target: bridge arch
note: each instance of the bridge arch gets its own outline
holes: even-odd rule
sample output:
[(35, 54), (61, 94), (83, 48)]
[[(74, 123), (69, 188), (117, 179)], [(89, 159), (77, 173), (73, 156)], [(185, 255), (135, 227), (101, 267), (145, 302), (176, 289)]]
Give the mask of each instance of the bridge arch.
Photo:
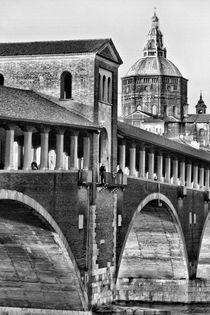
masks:
[(179, 219), (176, 210), (170, 200), (164, 195), (160, 193), (152, 193), (140, 202), (133, 216), (128, 228), (119, 259), (118, 266), (117, 285), (120, 285), (126, 279), (165, 279), (169, 280), (176, 279), (188, 279), (189, 275), (188, 270), (188, 259), (184, 237)]
[[(16, 281), (21, 281), (21, 290), (22, 288), (22, 278), (24, 283), (22, 292), (19, 294), (28, 297), (28, 300), (21, 299), (17, 301), (15, 296), (15, 306), (26, 306), (38, 308), (50, 308), (55, 307), (63, 309), (70, 307), (74, 310), (88, 310), (88, 297), (81, 280), (79, 271), (76, 262), (66, 239), (57, 223), (42, 205), (32, 198), (21, 192), (13, 190), (0, 189), (0, 215), (3, 219), (0, 224), (4, 223), (4, 226), (1, 226), (0, 247), (10, 237), (9, 244), (4, 245), (3, 251), (7, 251), (7, 247), (13, 247), (19, 258), (20, 254), (16, 251), (20, 249), (22, 253), (22, 260), (23, 268), (21, 270), (20, 261), (14, 262), (11, 253), (8, 252), (7, 258), (11, 259), (13, 265), (18, 264), (14, 268), (17, 275)], [(17, 226), (16, 222), (20, 222), (24, 217), (22, 228), (23, 230), (29, 221), (31, 222), (28, 230), (31, 230), (31, 234), (26, 236), (26, 244), (24, 244), (24, 237), (17, 239), (15, 233), (11, 237), (5, 228), (10, 227), (10, 231), (16, 228), (21, 232), (21, 228)], [(34, 293), (33, 288), (38, 286), (40, 291), (35, 293), (39, 295), (36, 301), (29, 295)], [(40, 267), (42, 273), (45, 273), (43, 278), (38, 272), (36, 268), (35, 272), (32, 267), (37, 263)], [(80, 301), (72, 306), (67, 300), (71, 294), (74, 301)], [(27, 270), (27, 264), (30, 265), (31, 274), (24, 275), (25, 270)], [(30, 257), (29, 261), (23, 261), (26, 256), (34, 257), (35, 264)], [(48, 264), (48, 258), (52, 251), (53, 259)], [(39, 249), (43, 248), (43, 257), (39, 252), (36, 256), (36, 250), (38, 253)], [(33, 245), (36, 244), (35, 248), (31, 248), (30, 240), (32, 239)], [(1, 269), (2, 265), (0, 263), (0, 282), (2, 281), (1, 276)], [(19, 205), (20, 208), (14, 210), (14, 205)], [(27, 295), (24, 291), (24, 284), (27, 288)], [(55, 279), (53, 278), (54, 274), (54, 266), (56, 274)], [(47, 269), (53, 265), (52, 270)], [(30, 216), (34, 218), (32, 223)], [(42, 297), (42, 290), (45, 290)], [(11, 297), (11, 301), (13, 296), (10, 291)], [(32, 289), (33, 293), (30, 293), (31, 287)], [(41, 283), (38, 283), (40, 279)]]
[[(196, 278), (199, 278), (210, 279), (210, 241), (209, 243), (210, 237), (210, 212), (206, 217), (202, 232), (200, 242), (198, 260), (197, 267)], [(206, 208), (207, 206), (206, 213), (208, 210), (208, 205), (206, 202)]]

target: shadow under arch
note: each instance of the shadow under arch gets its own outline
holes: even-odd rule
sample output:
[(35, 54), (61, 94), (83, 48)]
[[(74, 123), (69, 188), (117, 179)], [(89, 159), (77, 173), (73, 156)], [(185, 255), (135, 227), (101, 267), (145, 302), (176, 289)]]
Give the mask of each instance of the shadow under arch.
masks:
[(210, 237), (210, 213), (208, 213), (207, 217), (206, 217), (201, 236), (200, 241), (199, 247), (199, 251), (197, 267), (196, 274), (196, 278), (199, 278), (210, 279), (210, 241), (209, 243)]
[[(152, 193), (142, 200), (136, 210), (129, 225), (119, 259), (117, 270), (117, 282), (121, 279), (129, 278), (134, 279), (140, 278), (165, 279), (189, 279), (188, 264), (188, 259), (185, 241), (181, 225), (178, 216), (174, 207), (170, 200), (164, 195), (160, 193)], [(171, 270), (162, 272), (161, 271), (165, 266), (167, 270), (166, 263), (171, 264)], [(156, 259), (160, 265), (157, 268)], [(177, 271), (172, 269), (177, 268)], [(165, 242), (166, 246), (162, 243)], [(159, 270), (154, 269), (159, 268)]]
[[(38, 218), (42, 218), (43, 221), (46, 221), (49, 226), (55, 233), (54, 237), (56, 241), (56, 245), (65, 261), (65, 268), (67, 272), (65, 274), (70, 275), (72, 283), (74, 284), (78, 294), (81, 306), (82, 306), (82, 310), (88, 310), (88, 297), (80, 277), (80, 273), (77, 266), (75, 259), (66, 239), (61, 230), (55, 221), (52, 217), (44, 208), (44, 207), (32, 198), (20, 192), (13, 190), (0, 189), (0, 204), (4, 202), (8, 203), (15, 202), (26, 207), (28, 212), (31, 208), (31, 214), (33, 210), (37, 215), (38, 213)], [(65, 288), (65, 279), (63, 284), (62, 281), (60, 285), (61, 289)], [(68, 266), (74, 271), (70, 274), (68, 270)], [(33, 308), (33, 304), (31, 306), (29, 301), (29, 306)], [(79, 310), (77, 305), (75, 310)], [(57, 265), (58, 267), (58, 262), (55, 262)], [(59, 298), (59, 291), (58, 293), (58, 300)], [(15, 306), (22, 306), (21, 304)], [(68, 294), (67, 290), (65, 294)], [(53, 300), (53, 297), (49, 298)], [(66, 300), (64, 304), (67, 304)], [(66, 284), (66, 289), (68, 286)], [(26, 303), (28, 302), (24, 301)]]

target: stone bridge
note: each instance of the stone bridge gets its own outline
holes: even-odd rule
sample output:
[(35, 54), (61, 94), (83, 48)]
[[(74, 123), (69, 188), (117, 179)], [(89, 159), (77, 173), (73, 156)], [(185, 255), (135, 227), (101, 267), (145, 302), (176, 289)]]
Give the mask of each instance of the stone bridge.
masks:
[[(107, 172), (105, 185), (101, 183), (98, 176), (97, 147), (99, 134), (93, 130), (90, 147), (90, 167), (86, 169), (45, 169), (33, 171), (29, 169), (0, 169), (0, 244), (1, 248), (0, 279), (0, 307), (12, 307), (40, 309), (66, 310), (87, 312), (94, 306), (117, 301), (141, 301), (200, 302), (209, 301), (210, 256), (209, 245), (210, 224), (209, 219), (209, 154), (158, 136), (136, 128), (118, 123), (118, 152), (117, 165), (121, 167), (124, 174)], [(43, 149), (47, 145), (44, 140)]]

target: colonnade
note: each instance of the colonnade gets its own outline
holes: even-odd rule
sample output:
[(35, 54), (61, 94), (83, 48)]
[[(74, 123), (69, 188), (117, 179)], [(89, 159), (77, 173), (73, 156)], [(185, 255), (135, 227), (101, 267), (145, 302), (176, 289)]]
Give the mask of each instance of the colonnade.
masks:
[[(22, 128), (23, 134), (23, 144), (19, 144), (18, 139), (15, 139), (15, 132), (16, 126), (11, 124), (5, 127), (5, 139), (1, 139), (4, 144), (4, 149), (1, 151), (4, 151), (3, 168), (6, 170), (11, 170), (15, 169), (15, 165), (14, 161), (15, 157), (14, 146), (15, 140), (18, 145), (18, 155), (21, 160), (21, 169), (26, 170), (30, 170), (32, 161), (37, 162), (38, 159), (37, 154), (37, 149), (40, 148), (40, 159), (39, 170), (49, 170), (49, 134), (51, 130), (48, 126), (38, 128), (38, 134), (36, 129), (37, 138), (40, 133), (40, 141), (39, 145), (34, 146), (32, 140), (32, 136), (35, 131), (34, 127), (29, 126)], [(64, 145), (65, 129), (61, 128), (55, 128), (55, 152), (56, 157), (55, 170), (60, 170), (64, 169)], [(70, 131), (70, 136), (66, 141), (70, 141), (69, 164), (68, 169), (75, 171), (79, 169), (78, 160), (78, 147), (79, 131)], [(90, 167), (90, 163), (91, 133), (83, 133), (82, 137), (80, 137), (80, 140), (83, 141), (83, 163), (82, 168), (88, 170)]]
[(123, 139), (119, 144), (119, 165), (124, 173), (130, 176), (134, 176), (151, 180), (177, 185), (186, 186), (190, 188), (201, 189), (209, 189), (210, 173), (210, 164), (209, 166), (205, 163), (199, 162), (189, 158), (184, 158), (184, 151), (182, 156), (176, 156), (176, 153), (163, 151), (164, 150), (153, 148), (148, 148), (143, 144), (137, 146), (135, 142), (128, 143)]

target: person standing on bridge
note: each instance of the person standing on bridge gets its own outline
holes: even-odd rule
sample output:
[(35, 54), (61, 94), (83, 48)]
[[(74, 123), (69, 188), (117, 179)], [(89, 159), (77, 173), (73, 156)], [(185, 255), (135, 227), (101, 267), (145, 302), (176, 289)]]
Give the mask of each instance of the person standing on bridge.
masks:
[(105, 177), (106, 169), (103, 163), (102, 162), (102, 166), (101, 164), (99, 171), (100, 170), (101, 185), (102, 183), (104, 186), (105, 182)]

